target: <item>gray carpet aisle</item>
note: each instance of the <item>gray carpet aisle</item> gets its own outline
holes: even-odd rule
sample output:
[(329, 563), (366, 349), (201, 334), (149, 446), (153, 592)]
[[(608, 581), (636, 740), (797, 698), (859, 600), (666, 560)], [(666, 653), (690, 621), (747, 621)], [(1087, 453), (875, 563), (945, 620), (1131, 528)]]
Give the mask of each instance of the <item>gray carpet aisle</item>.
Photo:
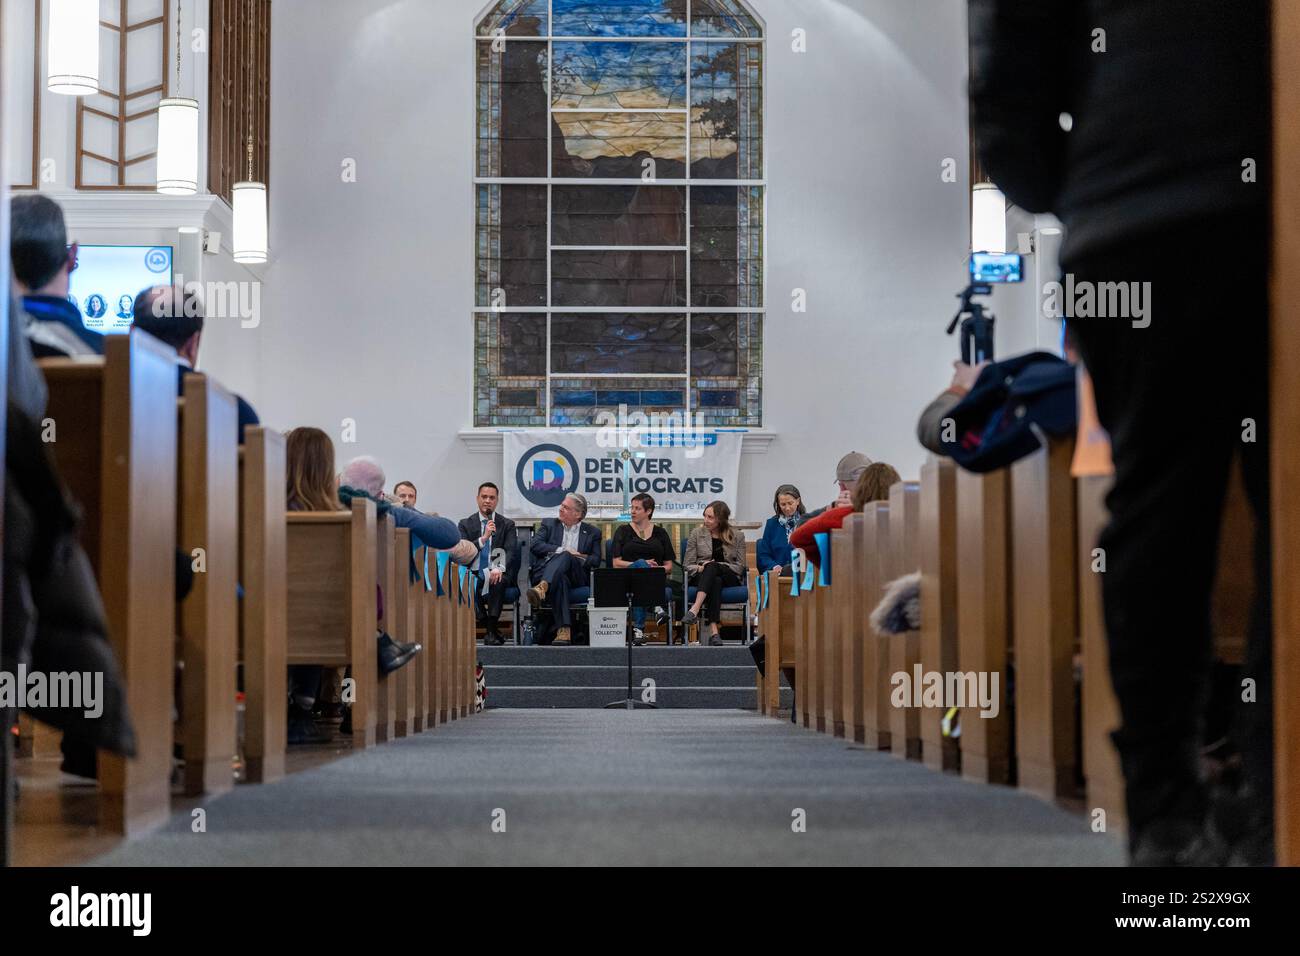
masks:
[[(1124, 862), (1118, 839), (1090, 832), (1084, 820), (1012, 789), (977, 785), (782, 722), (739, 711), (498, 710), (339, 760), (270, 785), (244, 787), (207, 803), (207, 833), (192, 833), (188, 812), (155, 834), (123, 845), (95, 862), (104, 865), (657, 864), (1114, 865)], [(806, 812), (806, 832), (791, 831), (795, 808)], [(494, 811), (504, 811), (505, 832), (493, 832)]]

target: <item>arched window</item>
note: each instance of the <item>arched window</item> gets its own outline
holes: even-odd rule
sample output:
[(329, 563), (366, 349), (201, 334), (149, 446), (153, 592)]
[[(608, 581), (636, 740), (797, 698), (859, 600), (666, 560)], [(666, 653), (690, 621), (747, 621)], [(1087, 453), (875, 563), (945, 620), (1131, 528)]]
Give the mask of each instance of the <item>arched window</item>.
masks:
[(709, 425), (760, 426), (765, 192), (762, 125), (764, 44), (761, 23), (740, 0), (500, 0), (476, 25), (476, 159), (475, 426), (591, 425), (602, 411), (697, 414)]

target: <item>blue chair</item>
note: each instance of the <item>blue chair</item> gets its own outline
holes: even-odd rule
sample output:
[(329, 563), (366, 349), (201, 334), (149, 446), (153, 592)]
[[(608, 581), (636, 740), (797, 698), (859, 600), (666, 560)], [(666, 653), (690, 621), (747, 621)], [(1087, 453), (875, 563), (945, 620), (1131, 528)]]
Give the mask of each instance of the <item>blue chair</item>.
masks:
[[(667, 614), (668, 622), (668, 645), (672, 646), (674, 642), (674, 624), (672, 610), (673, 595), (671, 585), (665, 587), (663, 606)], [(604, 542), (604, 562), (606, 567), (614, 568), (612, 551), (613, 543), (612, 534), (610, 538)]]
[[(742, 644), (747, 645), (752, 642), (752, 620), (750, 606), (750, 595), (747, 583), (748, 569), (747, 567), (741, 585), (721, 588), (719, 611), (726, 609), (742, 609), (743, 619)], [(691, 575), (686, 570), (685, 557), (689, 536), (682, 540), (680, 548), (680, 559), (682, 563), (685, 587), (684, 586), (683, 614), (689, 609), (699, 592), (699, 588), (690, 584)], [(689, 644), (689, 637), (685, 638)]]

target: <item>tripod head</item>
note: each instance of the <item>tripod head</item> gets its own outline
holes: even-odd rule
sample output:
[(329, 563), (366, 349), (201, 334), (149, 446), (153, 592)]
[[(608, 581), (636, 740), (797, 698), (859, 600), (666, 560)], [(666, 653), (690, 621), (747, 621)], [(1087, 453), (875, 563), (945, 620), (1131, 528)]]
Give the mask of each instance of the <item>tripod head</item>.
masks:
[(989, 283), (972, 282), (963, 292), (956, 295), (960, 300), (960, 308), (945, 331), (950, 335), (961, 325), (961, 349), (962, 361), (966, 364), (971, 365), (993, 360), (993, 328), (996, 317), (991, 313), (986, 313), (983, 304), (972, 300), (974, 296), (991, 295), (992, 287)]

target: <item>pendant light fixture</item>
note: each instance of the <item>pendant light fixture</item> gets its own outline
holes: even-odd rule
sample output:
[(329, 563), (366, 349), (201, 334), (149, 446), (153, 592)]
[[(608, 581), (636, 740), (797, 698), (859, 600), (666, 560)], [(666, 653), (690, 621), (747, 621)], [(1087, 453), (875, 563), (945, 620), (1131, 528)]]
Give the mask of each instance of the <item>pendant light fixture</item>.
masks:
[(971, 234), (971, 250), (975, 252), (1006, 253), (1006, 200), (1004, 194), (991, 182), (982, 182), (974, 185), (972, 193)]
[(99, 0), (50, 0), (50, 25), (49, 29), (47, 89), (55, 93), (78, 96), (99, 93)]
[(181, 19), (181, 0), (176, 1), (176, 78), (172, 97), (162, 99), (159, 104), (158, 118), (157, 171), (157, 192), (168, 195), (194, 195), (198, 189), (199, 105), (197, 99), (181, 97), (181, 54), (182, 42)]
[(236, 262), (254, 264), (267, 262), (268, 256), (267, 188), (265, 184), (254, 180), (253, 158), (254, 154), (254, 50), (253, 13), (255, 0), (248, 0), (249, 43), (247, 51), (248, 65), (248, 125), (247, 148), (247, 179), (232, 186), (233, 216), (233, 257)]

